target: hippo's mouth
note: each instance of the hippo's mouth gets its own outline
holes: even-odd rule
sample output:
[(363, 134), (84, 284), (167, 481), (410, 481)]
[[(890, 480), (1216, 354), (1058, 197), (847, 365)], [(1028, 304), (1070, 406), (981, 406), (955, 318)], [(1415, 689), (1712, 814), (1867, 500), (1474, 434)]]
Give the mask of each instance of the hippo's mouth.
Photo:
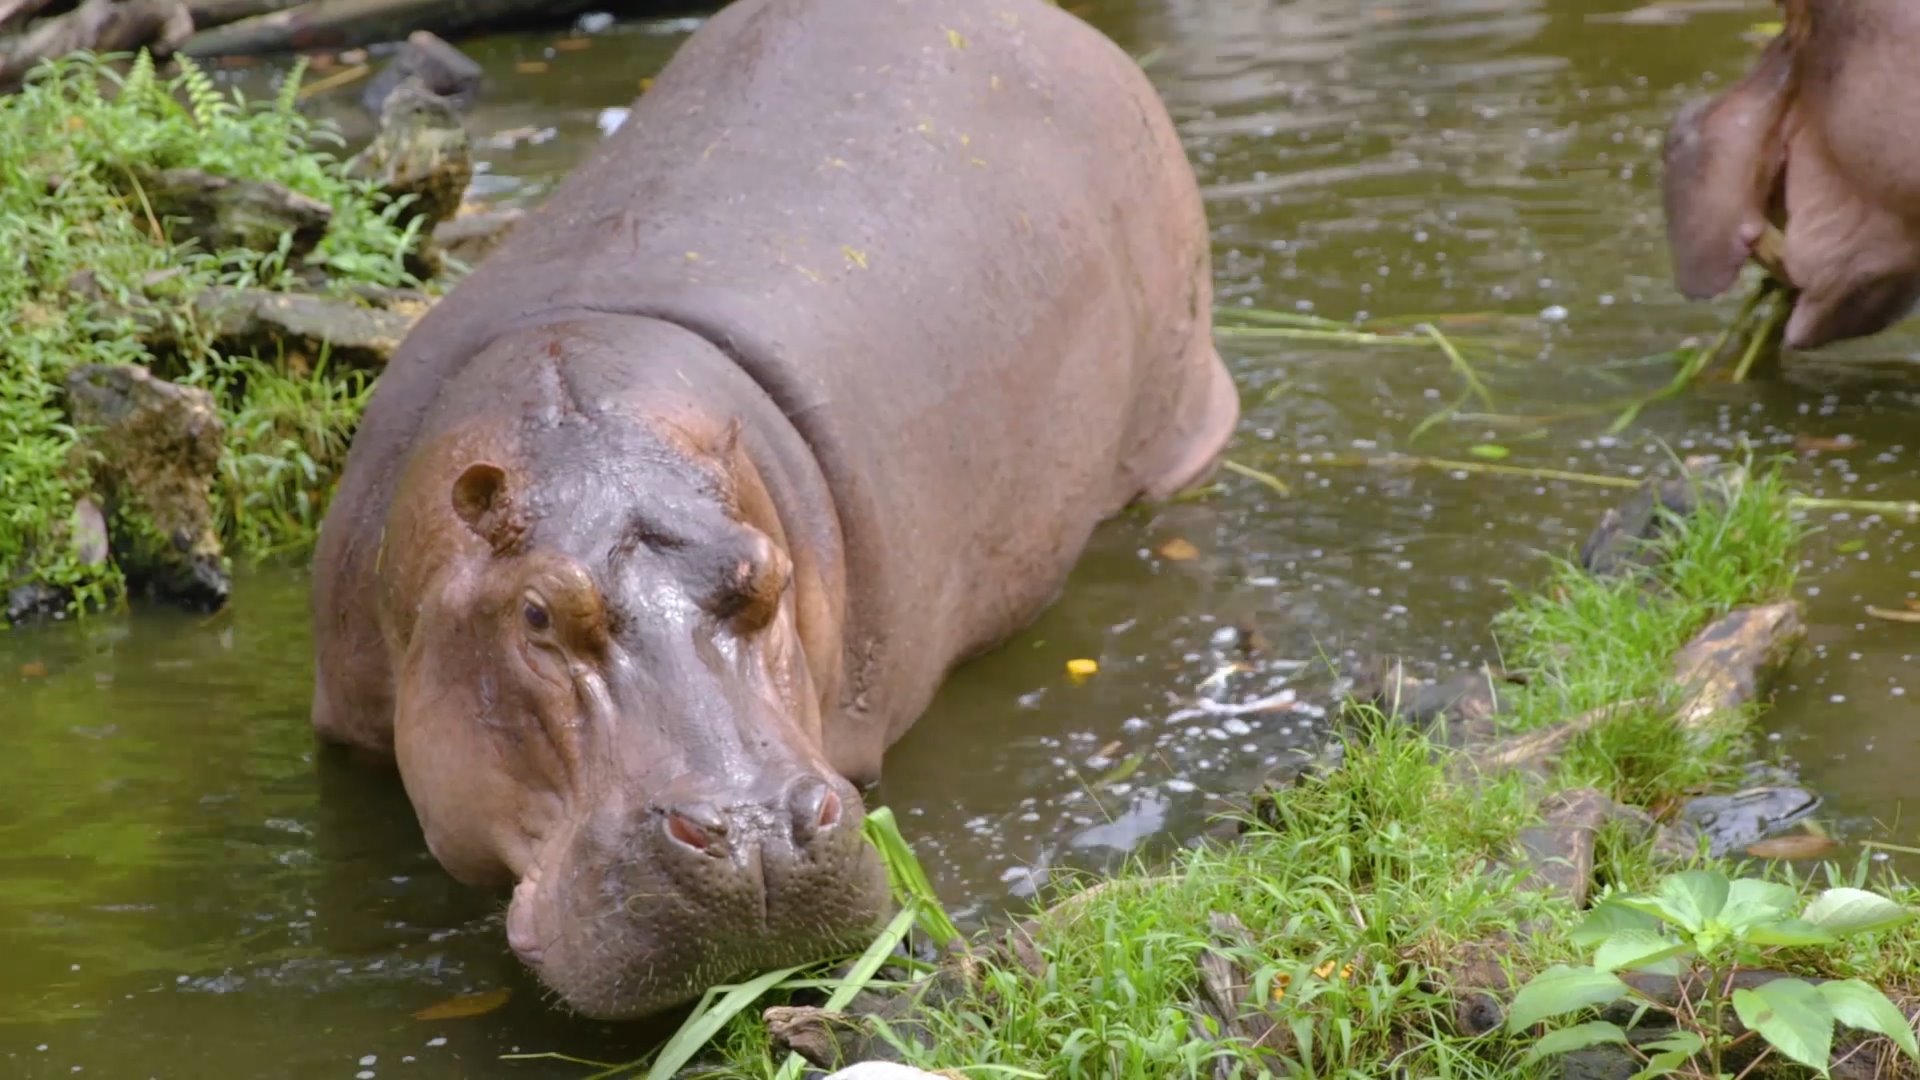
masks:
[(883, 864), (857, 828), (846, 830), (846, 840), (803, 858), (766, 858), (749, 850), (709, 867), (674, 865), (654, 851), (631, 852), (617, 863), (591, 858), (594, 853), (577, 841), (551, 845), (515, 885), (504, 919), (508, 945), (525, 966), (571, 1010), (598, 1021), (635, 1019), (694, 1001), (713, 985), (783, 967), (825, 960), (867, 945), (889, 915), (890, 897)]

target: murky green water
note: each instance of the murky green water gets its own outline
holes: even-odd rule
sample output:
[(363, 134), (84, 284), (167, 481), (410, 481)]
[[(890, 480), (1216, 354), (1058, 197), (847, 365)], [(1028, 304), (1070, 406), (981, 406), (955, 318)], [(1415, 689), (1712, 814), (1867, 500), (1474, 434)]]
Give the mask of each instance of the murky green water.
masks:
[[(1920, 384), (1907, 373), (1919, 324), (1795, 367), (1781, 383), (1705, 387), (1650, 410), (1621, 438), (1604, 438), (1605, 412), (1543, 426), (1491, 420), (1410, 431), (1458, 391), (1441, 358), (1425, 351), (1224, 343), (1249, 405), (1236, 457), (1271, 465), (1295, 490), (1288, 499), (1232, 477), (1223, 496), (1118, 521), (1101, 533), (1063, 603), (1009, 648), (965, 670), (889, 760), (885, 789), (954, 908), (976, 914), (1017, 898), (1058, 868), (1091, 866), (1190, 833), (1267, 764), (1315, 745), (1323, 725), (1308, 707), (1284, 708), (1292, 665), (1350, 648), (1397, 649), (1441, 667), (1483, 659), (1502, 580), (1524, 580), (1580, 538), (1613, 496), (1600, 488), (1290, 465), (1299, 452), (1409, 450), (1450, 457), (1498, 441), (1522, 464), (1639, 475), (1675, 453), (1795, 452), (1796, 439), (1852, 437), (1853, 449), (1800, 455), (1791, 472), (1807, 492), (1851, 498), (1920, 497)], [(639, 1053), (648, 1033), (573, 1022), (548, 1011), (504, 948), (497, 898), (454, 886), (427, 856), (396, 780), (315, 752), (306, 725), (309, 666), (303, 574), (285, 569), (245, 577), (230, 612), (209, 621), (159, 612), (0, 636), (0, 1076), (576, 1076), (570, 1066), (500, 1060), (515, 1049), (621, 1060)], [(1716, 328), (1728, 310), (1682, 304), (1666, 279), (1653, 167), (1664, 120), (1681, 99), (1737, 72), (1751, 49), (1739, 36), (1770, 4), (1656, 24), (1594, 17), (1629, 5), (1560, 0), (1103, 0), (1090, 15), (1148, 65), (1181, 125), (1211, 201), (1221, 302), (1381, 318), (1439, 311), (1513, 316), (1503, 361), (1488, 368), (1503, 415), (1562, 413), (1651, 390), (1668, 371), (1634, 361)], [(1827, 800), (1828, 820), (1849, 839), (1920, 845), (1920, 828), (1902, 814), (1920, 763), (1920, 719), (1908, 687), (1920, 626), (1870, 620), (1862, 610), (1920, 596), (1912, 522), (1823, 512), (1803, 573), (1814, 647), (1792, 676), (1768, 732)], [(691, 28), (680, 22), (617, 27), (584, 52), (550, 52), (548, 36), (475, 43), (495, 79), (473, 122), (489, 139), (481, 193), (530, 202), (596, 141), (603, 108), (622, 106)], [(1256, 626), (1280, 661), (1211, 695), (1283, 706), (1239, 715), (1196, 702), (1241, 627)], [(512, 1001), (481, 1018), (420, 1022), (411, 1013), (459, 993), (505, 988)], [(1063, 673), (1070, 658), (1098, 658), (1100, 675), (1077, 687)], [(1198, 558), (1172, 562), (1153, 553), (1174, 537), (1194, 544)], [(1120, 783), (1095, 782), (1137, 753), (1140, 767)]]

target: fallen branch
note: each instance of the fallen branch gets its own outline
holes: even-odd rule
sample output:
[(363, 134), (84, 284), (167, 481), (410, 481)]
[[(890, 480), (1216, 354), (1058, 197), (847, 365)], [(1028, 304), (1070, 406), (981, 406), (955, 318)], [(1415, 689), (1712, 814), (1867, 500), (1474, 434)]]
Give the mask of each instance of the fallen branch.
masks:
[(24, 33), (0, 45), (0, 92), (17, 89), (31, 70), (45, 60), (58, 59), (77, 52), (114, 53), (145, 47), (161, 57), (170, 53), (193, 33), (192, 16), (184, 0), (85, 0), (74, 10), (59, 17), (40, 20)]
[(23, 22), (49, 4), (52, 0), (0, 0), (0, 29), (6, 29), (11, 24)]
[[(1487, 475), (1501, 475), (1540, 480), (1553, 480), (1620, 489), (1639, 487), (1644, 480), (1576, 471), (1391, 453), (1383, 455), (1302, 455), (1300, 464), (1339, 467), (1374, 468), (1413, 468)], [(1788, 504), (1795, 510), (1833, 509), (1869, 513), (1920, 516), (1920, 500), (1860, 500), (1791, 495)]]

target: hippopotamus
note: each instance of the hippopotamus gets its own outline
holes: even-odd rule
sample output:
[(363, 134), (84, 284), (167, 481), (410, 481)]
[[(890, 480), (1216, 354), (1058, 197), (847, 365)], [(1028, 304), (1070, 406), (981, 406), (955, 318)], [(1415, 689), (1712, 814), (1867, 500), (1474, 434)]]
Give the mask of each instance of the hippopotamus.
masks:
[(1744, 77), (1720, 95), (1687, 102), (1677, 114), (1664, 142), (1662, 182), (1667, 234), (1676, 284), (1688, 298), (1708, 299), (1729, 289), (1750, 257), (1759, 261), (1795, 293), (1783, 343), (1802, 350), (1878, 333), (1904, 317), (1920, 297), (1920, 146), (1910, 136), (1920, 120), (1920, 80), (1907, 73), (1920, 42), (1920, 6), (1904, 0), (1784, 0), (1783, 25)]
[(870, 941), (892, 903), (881, 863), (863, 835), (863, 790), (954, 668), (1023, 629), (1056, 599), (1096, 526), (1132, 504), (1162, 500), (1211, 476), (1239, 419), (1239, 396), (1211, 341), (1211, 250), (1199, 187), (1166, 108), (1136, 63), (1093, 27), (1043, 0), (736, 0), (690, 35), (614, 135), (412, 329), (377, 382), (319, 534), (312, 584), (316, 671), (311, 720), (322, 741), (392, 758), (433, 857), (460, 882), (511, 891), (504, 934), (513, 953), (570, 1009), (600, 1019), (662, 1012), (729, 978), (833, 955)]

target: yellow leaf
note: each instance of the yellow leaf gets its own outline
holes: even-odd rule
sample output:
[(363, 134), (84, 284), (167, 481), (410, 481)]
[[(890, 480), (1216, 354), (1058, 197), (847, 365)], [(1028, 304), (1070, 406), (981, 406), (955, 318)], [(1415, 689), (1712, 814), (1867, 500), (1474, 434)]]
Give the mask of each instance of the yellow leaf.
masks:
[(468, 1018), (483, 1015), (497, 1010), (510, 999), (512, 992), (509, 987), (496, 990), (457, 996), (415, 1012), (412, 1016), (417, 1020), (444, 1020)]
[(1097, 661), (1090, 659), (1070, 659), (1065, 666), (1069, 676), (1076, 684), (1083, 683), (1097, 673), (1099, 669)]
[(950, 46), (956, 49), (965, 49), (968, 43), (966, 39), (959, 31), (949, 28), (945, 30)]
[(1160, 546), (1158, 552), (1162, 557), (1171, 561), (1188, 561), (1197, 557), (1199, 553), (1197, 548), (1190, 542), (1182, 538), (1172, 538)]

